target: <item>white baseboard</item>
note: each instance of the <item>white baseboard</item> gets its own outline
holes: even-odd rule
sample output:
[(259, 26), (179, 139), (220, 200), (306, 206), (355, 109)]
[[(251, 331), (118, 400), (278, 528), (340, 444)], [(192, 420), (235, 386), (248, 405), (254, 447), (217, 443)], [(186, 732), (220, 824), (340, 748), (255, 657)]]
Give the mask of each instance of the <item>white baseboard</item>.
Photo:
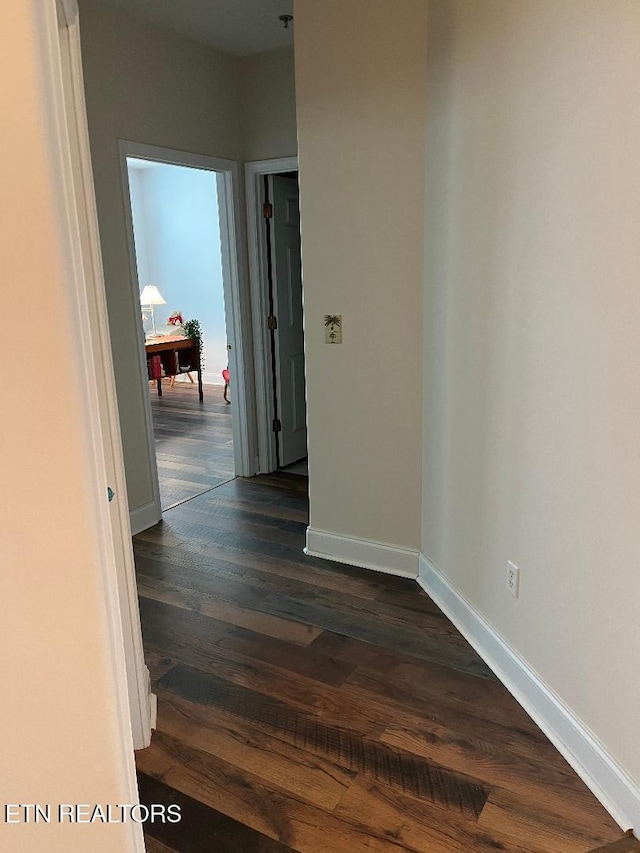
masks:
[(471, 604), (454, 588), (433, 563), (421, 553), (418, 582), (448, 617), (537, 724), (624, 831), (630, 828), (640, 829), (640, 790), (597, 739), (552, 690), (548, 688), (530, 666), (505, 641)]
[(150, 728), (153, 732), (157, 727), (157, 719), (158, 699), (156, 694), (150, 693), (149, 699), (150, 699), (149, 706), (150, 704)]
[(158, 505), (153, 501), (138, 508), (130, 510), (130, 523), (132, 536), (142, 532), (160, 521), (162, 517), (161, 511)]
[[(223, 389), (225, 384), (221, 374), (203, 372), (202, 377), (203, 384), (217, 386)], [(176, 376), (176, 383), (187, 386), (197, 384), (197, 376), (195, 370), (191, 374), (194, 380), (194, 384), (189, 380), (186, 373), (180, 374)]]
[(213, 373), (203, 373), (202, 378), (204, 384), (213, 385), (218, 387), (222, 390), (224, 387), (224, 381), (222, 378), (221, 374)]
[(304, 552), (309, 555), (385, 573), (414, 579), (418, 578), (418, 551), (375, 541), (350, 537), (308, 527)]

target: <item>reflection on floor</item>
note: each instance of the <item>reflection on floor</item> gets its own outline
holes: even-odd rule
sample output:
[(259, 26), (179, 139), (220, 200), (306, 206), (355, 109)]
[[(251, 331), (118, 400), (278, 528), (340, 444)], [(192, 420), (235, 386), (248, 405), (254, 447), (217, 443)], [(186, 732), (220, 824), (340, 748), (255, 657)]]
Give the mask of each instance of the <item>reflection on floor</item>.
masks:
[(150, 747), (136, 754), (141, 802), (180, 805), (181, 823), (146, 823), (149, 851), (165, 853), (377, 853), (582, 853), (623, 837), (621, 831), (556, 750), (427, 595), (412, 581), (303, 555), (308, 514), (305, 477), (280, 473), (248, 479), (237, 478), (166, 512), (163, 522), (134, 537), (145, 654), (159, 702), (157, 727)]
[(225, 403), (223, 396), (223, 386), (204, 385), (204, 403), (198, 401), (197, 385), (185, 381), (177, 381), (172, 389), (166, 380), (163, 384), (163, 396), (159, 397), (154, 385), (150, 385), (150, 390), (162, 508), (166, 509), (203, 493), (234, 476), (234, 467), (231, 422), (232, 406)]

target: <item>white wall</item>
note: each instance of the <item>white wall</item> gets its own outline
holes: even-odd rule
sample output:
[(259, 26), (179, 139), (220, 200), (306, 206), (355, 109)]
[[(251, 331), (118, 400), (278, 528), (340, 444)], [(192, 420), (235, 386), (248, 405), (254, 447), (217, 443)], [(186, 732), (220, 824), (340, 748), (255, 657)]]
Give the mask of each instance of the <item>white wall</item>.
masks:
[[(420, 0), (398, 0), (390, 19), (389, 4), (370, 0), (297, 0), (295, 7), (296, 33), (296, 83), (302, 220), (311, 519), (312, 528), (417, 550), (420, 532), (423, 243), (424, 223), (424, 160), (426, 92), (426, 4)], [(324, 314), (343, 314), (343, 345), (324, 344)]]
[(242, 129), (243, 155), (245, 161), (297, 156), (297, 140), (295, 88), (294, 53), (292, 46), (278, 49), (242, 57), (240, 67), (241, 71)]
[[(117, 140), (123, 139), (235, 160), (255, 158), (295, 155), (295, 110), (291, 73), (290, 50), (267, 52), (256, 59), (223, 55), (201, 43), (189, 40), (95, 0), (79, 0), (87, 107), (109, 315), (126, 469), (129, 504), (133, 512), (149, 505), (153, 498), (151, 458), (149, 454), (143, 403), (145, 379), (132, 368), (139, 358), (139, 341), (133, 319), (138, 309), (130, 283), (129, 260)], [(248, 384), (252, 384), (252, 352), (247, 352)], [(262, 75), (264, 68), (271, 68), (274, 74)], [(256, 109), (260, 111), (254, 124), (251, 117)], [(265, 103), (271, 104), (269, 111), (262, 109)], [(241, 217), (245, 214), (240, 197)]]
[[(185, 319), (199, 319), (202, 328), (204, 347), (204, 382), (224, 384), (221, 373), (227, 365), (227, 346), (216, 174), (204, 170), (172, 165), (161, 164), (148, 168), (128, 167), (140, 291), (147, 284), (155, 284), (168, 304), (155, 308), (156, 327), (159, 334), (172, 333), (172, 327), (167, 325), (167, 318), (177, 309)], [(151, 332), (152, 325), (149, 317), (145, 328)]]
[(79, 0), (87, 108), (113, 352), (124, 450), (129, 504), (132, 511), (148, 505), (153, 499), (151, 458), (149, 454), (144, 409), (145, 380), (136, 373), (140, 345), (134, 319), (140, 303), (131, 286), (123, 194), (117, 140), (123, 139), (236, 160), (241, 156), (238, 92), (238, 60), (159, 28), (93, 0)]
[(17, 84), (0, 87), (0, 110), (6, 129), (0, 166), (0, 266), (2, 270), (2, 304), (19, 345), (10, 347), (16, 381), (6, 382), (3, 394), (4, 415), (0, 420), (0, 450), (3, 488), (0, 498), (0, 558), (2, 585), (0, 600), (0, 664), (2, 671), (0, 787), (3, 811), (0, 821), (0, 849), (17, 853), (45, 850), (49, 853), (111, 853), (133, 849), (128, 825), (8, 824), (4, 821), (4, 803), (127, 803), (134, 755), (123, 756), (109, 642), (109, 633), (100, 561), (91, 458), (92, 451), (84, 428), (86, 387), (78, 354), (78, 323), (73, 311), (68, 273), (61, 250), (61, 223), (45, 128), (50, 106), (43, 93), (41, 46), (37, 41), (33, 16), (36, 4), (7, 0), (0, 5), (0, 27), (6, 40), (0, 55), (1, 78)]
[[(633, 0), (542, 0), (514, 3), (509, 0), (433, 0), (430, 15), (427, 256), (424, 341), (425, 345), (423, 511), (423, 551), (601, 742), (636, 783), (640, 783), (640, 742), (637, 723), (640, 685), (635, 675), (640, 657), (637, 617), (640, 510), (640, 355), (638, 331), (640, 312), (640, 5)], [(521, 592), (517, 601), (504, 589), (507, 559), (522, 567)]]
[[(128, 169), (129, 191), (134, 235), (136, 264), (138, 281), (141, 289), (147, 283), (153, 283), (153, 277), (150, 253), (150, 241), (147, 240), (145, 224), (146, 220), (145, 213), (145, 202), (143, 184), (144, 169), (131, 168), (129, 165)], [(145, 332), (149, 330), (149, 322), (144, 325)]]

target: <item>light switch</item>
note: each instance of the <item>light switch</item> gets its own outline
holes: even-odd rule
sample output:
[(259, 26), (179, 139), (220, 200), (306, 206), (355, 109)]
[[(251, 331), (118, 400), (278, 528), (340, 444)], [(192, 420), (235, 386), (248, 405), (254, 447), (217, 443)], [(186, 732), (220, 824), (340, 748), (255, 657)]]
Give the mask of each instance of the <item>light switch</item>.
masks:
[(334, 314), (332, 315), (324, 315), (325, 339), (325, 343), (330, 344), (342, 344), (342, 315), (338, 314)]

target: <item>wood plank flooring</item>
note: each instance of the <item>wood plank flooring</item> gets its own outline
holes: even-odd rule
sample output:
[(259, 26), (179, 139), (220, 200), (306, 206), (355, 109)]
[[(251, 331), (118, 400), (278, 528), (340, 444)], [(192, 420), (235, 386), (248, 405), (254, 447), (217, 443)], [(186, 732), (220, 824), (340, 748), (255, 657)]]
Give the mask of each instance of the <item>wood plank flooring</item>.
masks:
[(624, 839), (606, 845), (591, 853), (639, 853), (640, 849), (640, 842), (629, 833)]
[(442, 853), (584, 853), (613, 842), (630, 843), (572, 770), (462, 637), (415, 582), (327, 562), (302, 554), (307, 516), (306, 479), (292, 474), (230, 481), (168, 511), (162, 523), (134, 538), (145, 649), (159, 703), (158, 728), (148, 749), (137, 753), (141, 802), (179, 803), (183, 816), (181, 823), (146, 825), (151, 853)]
[(159, 397), (154, 383), (149, 388), (153, 421), (161, 500), (163, 510), (203, 493), (234, 476), (234, 466), (231, 421), (232, 406), (223, 401), (223, 386), (204, 384), (204, 401), (199, 403), (197, 385), (177, 379), (172, 389), (167, 381), (163, 382), (163, 396)]

